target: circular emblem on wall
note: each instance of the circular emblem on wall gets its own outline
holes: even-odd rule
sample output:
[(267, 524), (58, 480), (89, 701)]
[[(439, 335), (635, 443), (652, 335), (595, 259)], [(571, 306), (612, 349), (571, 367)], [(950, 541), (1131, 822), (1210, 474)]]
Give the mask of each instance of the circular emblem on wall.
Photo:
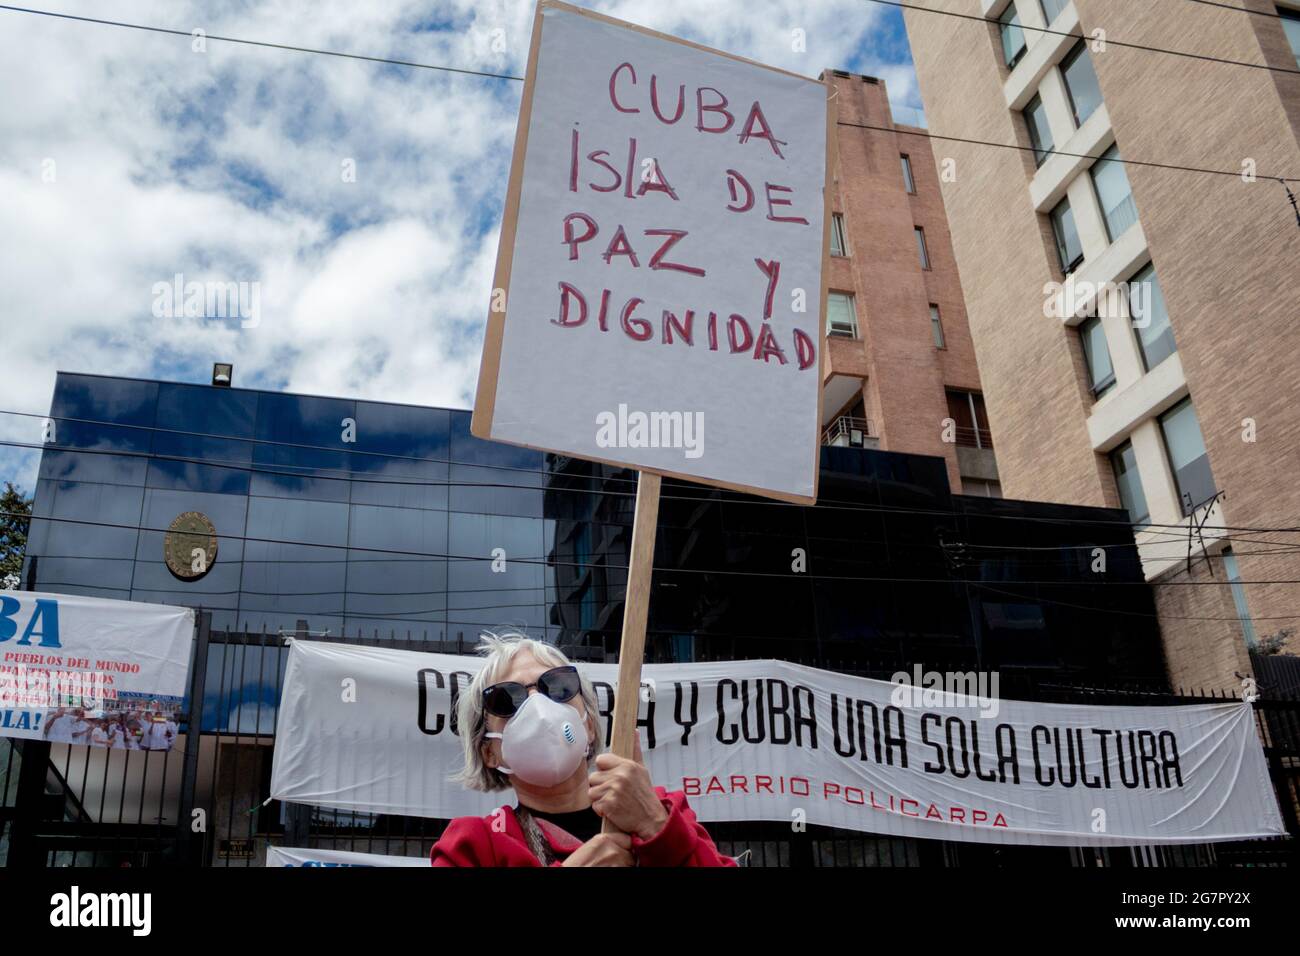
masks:
[(190, 511), (178, 515), (171, 523), (164, 540), (164, 560), (171, 573), (180, 580), (191, 581), (200, 579), (212, 568), (217, 556), (217, 539), (214, 526), (208, 517), (200, 512)]

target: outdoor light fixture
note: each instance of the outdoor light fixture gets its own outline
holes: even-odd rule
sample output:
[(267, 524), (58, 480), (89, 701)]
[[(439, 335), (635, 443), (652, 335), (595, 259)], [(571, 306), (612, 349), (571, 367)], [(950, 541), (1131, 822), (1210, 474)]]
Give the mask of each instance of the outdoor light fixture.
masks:
[(233, 364), (227, 363), (214, 363), (212, 377), (212, 385), (219, 387), (230, 387), (232, 383), (233, 373)]

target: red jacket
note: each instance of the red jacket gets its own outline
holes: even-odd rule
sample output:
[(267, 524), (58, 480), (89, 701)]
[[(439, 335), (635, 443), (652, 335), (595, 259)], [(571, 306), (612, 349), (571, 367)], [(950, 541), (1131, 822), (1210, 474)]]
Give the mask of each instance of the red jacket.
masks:
[[(431, 850), (432, 866), (467, 867), (539, 867), (540, 862), (530, 849), (512, 807), (505, 806), (484, 817), (463, 817), (452, 820)], [(682, 791), (669, 793), (662, 787), (655, 787), (656, 793), (670, 815), (662, 829), (648, 841), (632, 835), (632, 853), (640, 866), (689, 867), (736, 866), (734, 859), (720, 854), (707, 832), (698, 822)], [(548, 821), (537, 819), (538, 824), (557, 858), (556, 867), (582, 844), (575, 837)], [(504, 830), (493, 830), (493, 822), (504, 819)]]

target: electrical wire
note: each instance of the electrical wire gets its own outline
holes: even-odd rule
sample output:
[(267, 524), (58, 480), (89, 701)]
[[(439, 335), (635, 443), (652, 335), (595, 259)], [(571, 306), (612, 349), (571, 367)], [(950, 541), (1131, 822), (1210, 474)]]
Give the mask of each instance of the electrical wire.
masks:
[[(521, 76), (457, 68), (440, 65), (245, 39), (208, 33), (205, 39), (386, 64), (515, 81), (524, 81)], [(1, 10), (192, 38), (193, 32), (0, 4)], [(1106, 42), (1114, 46), (1226, 64), (1300, 75), (1300, 70), (1234, 60), (1125, 42), (1108, 38)], [(996, 20), (975, 15), (942, 10), (897, 0), (865, 0), (875, 3), (997, 25)], [(992, 147), (1019, 149), (1033, 149), (1019, 145), (947, 137), (933, 134), (862, 125), (861, 127), (949, 141), (956, 141)], [(1239, 171), (1210, 170), (1180, 165), (1119, 159), (1115, 161), (1169, 170), (1239, 176)], [(1022, 29), (1064, 36), (1076, 35), (1060, 31), (1022, 25)], [(1300, 178), (1269, 177), (1259, 176), (1284, 182), (1300, 182)], [(1045, 151), (1062, 155), (1077, 155), (1056, 151)], [(860, 125), (842, 122), (838, 125)]]
[[(367, 452), (263, 439), (254, 439), (87, 419), (77, 419), (0, 409), (0, 414), (95, 425), (113, 428), (119, 427), (235, 442), (243, 442), (344, 454), (364, 454), (374, 457), (510, 471), (539, 476), (565, 474), (484, 463), (458, 462), (376, 452)], [(551, 485), (496, 484), (476, 482), (431, 482), (422, 480), (370, 479), (349, 476), (363, 473), (347, 472), (342, 476), (301, 475), (295, 472), (283, 472), (290, 477), (432, 487), (488, 487), (549, 492), (558, 491), (614, 497), (633, 497), (637, 479), (612, 476), (566, 476), (576, 480), (626, 484), (632, 487), (626, 492), (601, 489), (574, 489)], [(1074, 525), (1082, 524), (1133, 528), (1132, 522), (1120, 520), (1054, 518), (1014, 515), (956, 513), (946, 510), (909, 508), (901, 506), (873, 505), (836, 499), (819, 498), (817, 509), (829, 510), (914, 514), (973, 520), (993, 519)], [(235, 464), (212, 464), (223, 460), (160, 455), (144, 451), (88, 448), (0, 439), (0, 445), (35, 450), (55, 450), (73, 454), (94, 454), (163, 459), (257, 473), (278, 473), (271, 466)], [(661, 500), (701, 503), (715, 501), (731, 505), (751, 505), (767, 507), (803, 508), (798, 504), (754, 497), (721, 497), (722, 489), (715, 489), (715, 498), (696, 495), (661, 495)], [(1300, 534), (1300, 527), (1270, 527), (1200, 525), (1202, 531)], [(1187, 535), (1187, 524), (1148, 522), (1139, 527), (1139, 532), (1155, 529), (1174, 529), (1174, 534)], [(280, 465), (281, 468), (311, 468), (316, 471), (337, 470), (305, 465)]]
[[(1140, 617), (1158, 620), (1180, 620), (1214, 622), (1230, 622), (1241, 623), (1242, 617), (1183, 616), (1164, 614), (1149, 614), (1145, 612), (1129, 611), (1113, 608), (1102, 608), (1035, 596), (1020, 595), (980, 582), (970, 582), (971, 586), (1020, 601), (1029, 601), (1059, 606), (1071, 609)], [(1300, 615), (1282, 615), (1260, 616), (1251, 615), (1249, 621), (1290, 620), (1300, 620)]]
[[(320, 49), (213, 34), (204, 33), (203, 39), (296, 52), (300, 52), (384, 64), (424, 69), (489, 78), (522, 81), (524, 77), (403, 60)], [(195, 32), (62, 13), (52, 11), (6, 5), (0, 5), (0, 10), (37, 15), (66, 20), (184, 37), (191, 40), (195, 38)]]
[(1223, 9), (1234, 12), (1266, 17), (1276, 19), (1283, 19), (1282, 15), (1278, 13), (1255, 9), (1249, 7), (1237, 6), (1217, 0), (1187, 0), (1190, 2)]
[[(1226, 170), (1128, 159), (1120, 157), (1104, 158), (1099, 155), (1076, 153), (1053, 149), (1039, 149), (1031, 146), (940, 135), (918, 130), (842, 121), (837, 121), (837, 125), (874, 131), (889, 132), (902, 136), (911, 136), (943, 141), (1008, 149), (1039, 154), (1044, 156), (1055, 155), (1153, 168), (1211, 175), (1228, 176), (1238, 179), (1242, 176), (1241, 170)], [(1278, 181), (1283, 183), (1300, 182), (1300, 178), (1289, 178), (1257, 173), (1256, 178), (1260, 180)]]
[[(1300, 74), (1300, 70), (1188, 52), (1112, 39), (1108, 35), (1103, 42), (1108, 46), (1139, 50), (1166, 55), (1182, 57), (1226, 65), (1237, 66), (1290, 74)], [(974, 14), (965, 14), (954, 11), (942, 10), (901, 0), (865, 0), (872, 3), (908, 10), (940, 15), (997, 26), (1001, 26), (999, 20)], [(1076, 37), (1081, 40), (1088, 38), (1068, 31), (1054, 30), (1048, 27), (1030, 26), (1022, 23), (1017, 25), (1021, 30), (1063, 37)]]
[[(779, 573), (712, 568), (707, 569), (654, 566), (652, 570), (667, 574), (686, 575), (736, 576), (794, 581), (831, 581), (869, 583), (965, 584), (974, 582), (958, 578), (914, 578), (910, 577), (821, 575), (802, 572)], [(308, 548), (337, 549), (370, 553), (393, 554), (441, 559), (492, 562), (498, 559), (491, 556), (467, 555), (439, 552), (426, 552), (403, 549), (384, 549), (345, 544), (331, 544), (221, 533), (214, 536), (221, 539)], [(1104, 579), (1096, 581), (1028, 581), (1006, 582), (1022, 586), (1180, 586), (1185, 587), (1241, 585), (1264, 586), (1300, 584), (1300, 579), (1257, 581), (1251, 580), (1229, 581), (1152, 581), (1139, 580), (1121, 581)], [(172, 533), (170, 529), (73, 518), (41, 516), (36, 517), (0, 510), (0, 517), (17, 517), (33, 520), (71, 523), (94, 527), (104, 527), (141, 532)], [(535, 564), (550, 567), (599, 567), (609, 570), (629, 570), (628, 565), (589, 561), (569, 561), (550, 558), (528, 559), (507, 559), (517, 564)]]

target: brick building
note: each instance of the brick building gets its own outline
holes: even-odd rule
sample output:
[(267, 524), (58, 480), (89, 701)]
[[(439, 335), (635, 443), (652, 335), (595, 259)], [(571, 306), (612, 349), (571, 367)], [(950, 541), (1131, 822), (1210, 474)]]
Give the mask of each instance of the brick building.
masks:
[[(1298, 587), (1283, 582), (1300, 578), (1294, 535), (1275, 530), (1300, 525), (1300, 421), (1294, 383), (1296, 301), (1300, 300), (1300, 228), (1277, 176), (1300, 176), (1300, 4), (1293, 0), (1230, 0), (1225, 4), (1083, 0), (931, 0), (931, 6), (963, 17), (909, 9), (905, 18), (930, 127), (946, 137), (1017, 144), (1019, 151), (934, 139), (931, 153), (957, 173), (941, 185), (1005, 489), (1013, 497), (1127, 507), (1136, 528), (1146, 577), (1155, 583), (1171, 681), (1176, 685), (1237, 686), (1259, 638), (1296, 623)], [(1135, 49), (1115, 41), (1267, 66), (1262, 69)], [(1259, 178), (1168, 170), (1132, 161), (1258, 173)]]
[(833, 253), (829, 275), (827, 364), (823, 410), (828, 444), (862, 444), (880, 449), (944, 457), (951, 487), (969, 494), (1001, 495), (993, 449), (935, 162), (919, 128), (894, 124), (883, 80), (835, 71), (830, 74), (836, 93), (838, 148), (833, 201)]

